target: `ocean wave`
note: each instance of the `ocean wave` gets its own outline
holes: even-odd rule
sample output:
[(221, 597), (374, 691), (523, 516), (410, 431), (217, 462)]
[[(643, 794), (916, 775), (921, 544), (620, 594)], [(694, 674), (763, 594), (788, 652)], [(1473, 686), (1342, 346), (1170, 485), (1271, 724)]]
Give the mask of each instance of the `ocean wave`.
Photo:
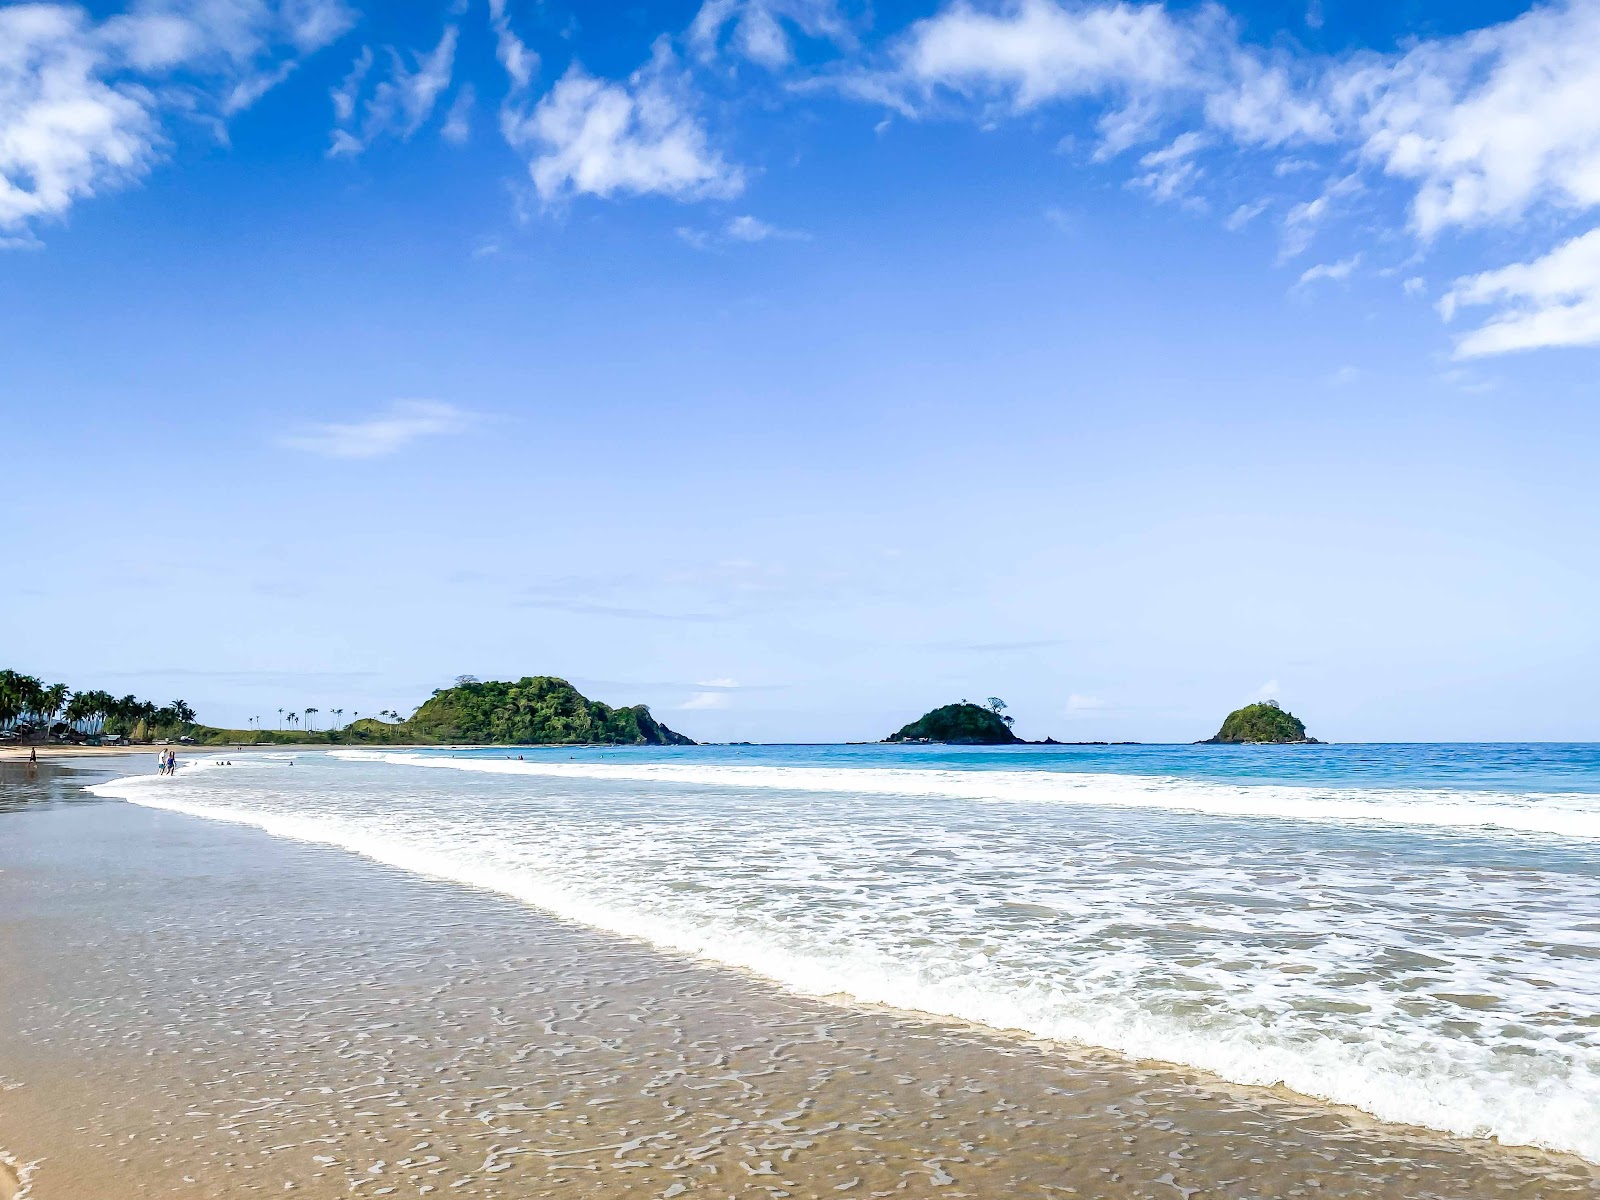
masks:
[(552, 763), (464, 756), (351, 749), (330, 752), (338, 759), (492, 774), (732, 788), (915, 797), (978, 801), (1092, 805), (1198, 813), (1222, 817), (1425, 827), (1462, 831), (1500, 831), (1600, 841), (1600, 797), (1583, 793), (1503, 793), (1437, 789), (1361, 788), (1268, 784), (1232, 784), (1164, 776), (1080, 772), (724, 765)]

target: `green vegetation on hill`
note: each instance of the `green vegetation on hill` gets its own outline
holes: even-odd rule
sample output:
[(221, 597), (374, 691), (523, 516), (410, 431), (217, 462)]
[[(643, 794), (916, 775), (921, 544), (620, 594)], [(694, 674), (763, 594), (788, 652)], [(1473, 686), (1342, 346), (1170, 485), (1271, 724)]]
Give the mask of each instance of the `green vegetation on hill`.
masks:
[(1015, 744), (1021, 741), (1012, 731), (1009, 720), (999, 713), (1004, 705), (992, 700), (989, 708), (963, 701), (934, 709), (887, 738), (887, 742), (925, 741), (955, 744)]
[(1248, 705), (1234, 711), (1227, 716), (1217, 734), (1201, 744), (1273, 744), (1302, 743), (1315, 744), (1317, 740), (1308, 737), (1303, 722), (1282, 708), (1273, 700)]
[(426, 741), (492, 744), (550, 744), (693, 745), (692, 741), (657, 722), (645, 705), (616, 708), (586, 698), (564, 679), (540, 676), (523, 678), (516, 682), (481, 682), (465, 677), (453, 688), (436, 691), (403, 726)]

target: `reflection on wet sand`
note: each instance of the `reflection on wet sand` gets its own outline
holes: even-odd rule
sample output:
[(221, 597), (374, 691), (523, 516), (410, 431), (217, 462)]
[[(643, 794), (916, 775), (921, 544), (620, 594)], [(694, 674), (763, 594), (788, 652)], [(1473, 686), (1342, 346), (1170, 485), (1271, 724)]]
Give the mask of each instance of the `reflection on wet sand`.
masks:
[(746, 977), (576, 928), (504, 899), (414, 877), (331, 850), (276, 841), (261, 833), (118, 804), (60, 804), (72, 785), (36, 781), (26, 796), (7, 778), (13, 800), (0, 825), (0, 957), (10, 980), (0, 997), (0, 1144), (40, 1164), (33, 1191), (39, 1200), (146, 1195), (216, 1197), (262, 1193), (319, 1196), (1057, 1196), (1198, 1197), (1375, 1196), (1600, 1196), (1600, 1172), (1580, 1160), (1405, 1130), (1292, 1098), (895, 1012), (842, 1007), (791, 996)]

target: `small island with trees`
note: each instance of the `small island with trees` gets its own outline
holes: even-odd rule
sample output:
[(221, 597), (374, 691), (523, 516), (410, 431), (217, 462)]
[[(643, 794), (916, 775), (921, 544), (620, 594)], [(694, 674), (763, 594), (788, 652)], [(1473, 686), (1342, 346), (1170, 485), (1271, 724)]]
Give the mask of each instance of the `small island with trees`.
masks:
[[(407, 721), (384, 727), (385, 736), (401, 734), (413, 741), (484, 744), (510, 744), (695, 745), (693, 741), (658, 722), (645, 704), (616, 708), (588, 699), (566, 680), (549, 676), (525, 677), (515, 682), (482, 682), (471, 676), (460, 676), (453, 688), (437, 690)], [(359, 737), (362, 731), (352, 725), (350, 733)]]
[(1207, 745), (1324, 744), (1308, 736), (1304, 723), (1292, 714), (1284, 710), (1272, 699), (1244, 706), (1228, 714), (1217, 734), (1196, 744)]
[(1004, 715), (1005, 702), (992, 696), (984, 706), (963, 701), (933, 709), (883, 740), (892, 743), (921, 742), (960, 745), (1002, 745), (1025, 744), (1012, 730), (1013, 718)]

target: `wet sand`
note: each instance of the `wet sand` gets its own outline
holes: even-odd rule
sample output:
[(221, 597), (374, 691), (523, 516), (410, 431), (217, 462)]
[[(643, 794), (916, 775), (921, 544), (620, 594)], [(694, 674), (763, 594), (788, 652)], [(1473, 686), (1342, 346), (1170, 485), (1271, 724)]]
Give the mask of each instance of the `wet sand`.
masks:
[(901, 1013), (793, 997), (748, 976), (564, 923), (509, 900), (406, 874), (335, 850), (275, 840), (257, 831), (78, 796), (76, 772), (0, 763), (0, 1148), (37, 1165), (31, 1192), (38, 1200), (132, 1197), (332, 1196), (1081, 1197), (1600, 1197), (1600, 1169), (1574, 1158), (1446, 1138), (1268, 1091), (1232, 1087), (1187, 1071)]

